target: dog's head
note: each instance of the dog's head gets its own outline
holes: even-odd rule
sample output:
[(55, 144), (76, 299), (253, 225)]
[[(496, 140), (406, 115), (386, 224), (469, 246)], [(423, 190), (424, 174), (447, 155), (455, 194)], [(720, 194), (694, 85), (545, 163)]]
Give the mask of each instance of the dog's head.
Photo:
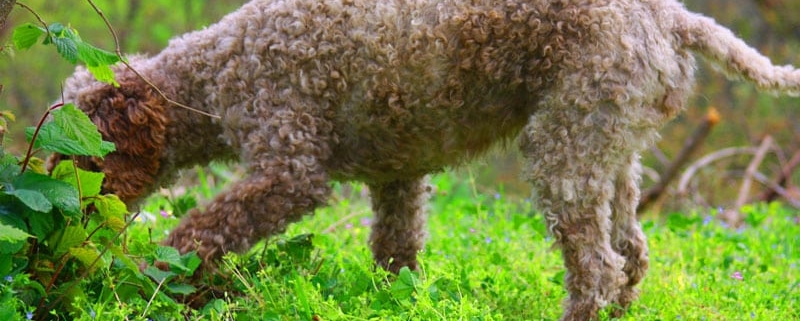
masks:
[[(75, 161), (80, 168), (104, 173), (103, 192), (116, 194), (126, 203), (135, 203), (151, 191), (160, 167), (160, 161), (164, 149), (167, 118), (165, 114), (166, 100), (156, 91), (138, 76), (124, 67), (116, 68), (118, 86), (98, 82), (86, 69), (79, 67), (73, 75), (66, 81), (64, 89), (64, 102), (74, 104), (87, 115), (97, 127), (104, 140), (112, 142), (116, 145), (116, 150), (104, 158), (83, 156), (76, 156)], [(61, 160), (70, 159), (70, 156), (54, 154), (47, 161), (48, 170), (52, 170)]]

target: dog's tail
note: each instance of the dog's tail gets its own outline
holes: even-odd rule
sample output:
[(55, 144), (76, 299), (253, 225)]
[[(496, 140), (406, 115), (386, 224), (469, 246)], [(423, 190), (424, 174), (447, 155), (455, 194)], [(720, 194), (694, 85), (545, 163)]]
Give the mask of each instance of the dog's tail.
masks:
[(683, 46), (701, 55), (721, 68), (727, 76), (736, 79), (742, 78), (753, 83), (762, 90), (775, 93), (796, 96), (800, 95), (800, 70), (790, 65), (782, 66), (776, 66), (767, 58), (738, 38), (728, 29), (718, 24), (712, 19), (683, 10), (683, 13), (677, 14), (674, 21), (675, 34), (682, 40)]

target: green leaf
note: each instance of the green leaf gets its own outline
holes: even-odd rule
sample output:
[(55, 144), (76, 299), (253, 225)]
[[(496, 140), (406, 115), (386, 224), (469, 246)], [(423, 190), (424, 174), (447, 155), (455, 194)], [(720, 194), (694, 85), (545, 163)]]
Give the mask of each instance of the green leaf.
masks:
[[(28, 238), (33, 236), (24, 231), (11, 226), (0, 223), (0, 254), (12, 254), (16, 253), (23, 248)], [(11, 255), (2, 255), (4, 257)]]
[[(84, 198), (90, 197), (94, 197), (100, 194), (104, 175), (103, 173), (91, 172), (76, 167), (70, 159), (65, 161), (61, 161), (51, 172), (51, 177), (58, 180), (63, 181), (68, 183), (77, 189), (78, 187), (78, 182), (80, 182), (80, 189)], [(77, 176), (75, 171), (77, 169)]]
[(41, 193), (37, 191), (28, 190), (24, 189), (16, 189), (18, 190), (6, 191), (5, 190), (5, 194), (10, 195), (15, 197), (19, 200), (26, 206), (31, 209), (38, 212), (46, 213), (52, 211), (53, 204)]
[(161, 261), (167, 263), (170, 267), (171, 271), (185, 275), (191, 275), (197, 268), (200, 265), (201, 261), (194, 252), (191, 252), (181, 255), (176, 248), (159, 245), (155, 251), (154, 259), (157, 261)]
[(46, 33), (42, 28), (29, 23), (26, 23), (15, 28), (13, 32), (12, 39), (13, 43), (16, 48), (21, 50), (30, 48), (32, 46), (37, 42), (40, 37)]
[(114, 53), (96, 47), (83, 41), (76, 42), (78, 58), (85, 63), (88, 67), (105, 66), (112, 65), (120, 61), (119, 57)]
[(173, 294), (188, 295), (194, 293), (197, 289), (193, 286), (189, 284), (174, 284), (170, 283), (165, 287), (167, 291)]
[[(44, 124), (41, 128), (37, 140), (33, 146), (66, 155), (103, 156), (115, 150), (113, 143), (103, 141), (101, 135), (95, 126), (87, 116), (71, 104), (66, 104), (62, 108), (52, 111), (53, 121)], [(27, 128), (26, 132), (29, 142), (34, 131), (34, 128)]]
[(0, 240), (4, 241), (17, 242), (21, 241), (23, 242), (27, 240), (28, 238), (33, 236), (24, 231), (11, 226), (0, 223)]
[[(100, 252), (93, 247), (87, 246), (83, 246), (81, 247), (74, 247), (69, 249), (69, 253), (74, 257), (80, 261), (84, 266), (88, 267), (92, 267), (92, 270), (96, 269), (98, 265), (95, 263), (100, 257)], [(105, 262), (101, 262), (102, 266), (106, 266)], [(97, 265), (92, 266), (93, 262)]]
[[(70, 214), (79, 214), (81, 213), (79, 196), (77, 190), (69, 184), (52, 178), (46, 175), (36, 173), (28, 171), (16, 178), (13, 183), (14, 191), (12, 192), (17, 192), (25, 190), (37, 192), (44, 196), (46, 200), (54, 206)], [(44, 210), (35, 208), (26, 203), (29, 207), (40, 212), (49, 212), (50, 208)]]
[(172, 247), (166, 246), (159, 246), (155, 251), (154, 256), (156, 260), (165, 262), (171, 265), (175, 264), (176, 265), (182, 265), (181, 256), (178, 250)]
[(80, 226), (67, 226), (62, 232), (51, 237), (48, 242), (55, 255), (58, 256), (67, 252), (72, 248), (80, 246), (87, 238), (88, 236), (87, 232)]
[(48, 213), (36, 213), (32, 215), (29, 215), (28, 219), (29, 219), (30, 232), (34, 234), (37, 238), (41, 239), (45, 239), (48, 235), (54, 231), (56, 226), (54, 216)]
[(66, 60), (71, 63), (75, 64), (78, 60), (78, 46), (75, 40), (70, 38), (58, 37), (54, 37), (50, 39), (56, 47), (57, 52)]
[(412, 295), (420, 285), (421, 283), (417, 276), (412, 273), (407, 267), (402, 267), (398, 274), (398, 277), (396, 281), (392, 283), (391, 288), (391, 293), (394, 298), (399, 300), (410, 299)]
[(105, 65), (91, 66), (87, 65), (87, 70), (94, 75), (97, 80), (103, 82), (110, 84), (116, 87), (119, 87), (119, 83), (116, 81), (114, 72), (112, 70), (109, 65)]
[(159, 283), (165, 280), (176, 276), (176, 274), (172, 272), (168, 271), (163, 271), (153, 266), (149, 266), (142, 272), (146, 275), (150, 277), (155, 281)]
[(124, 252), (122, 248), (116, 245), (111, 244), (107, 244), (106, 247), (110, 253), (112, 253), (117, 261), (123, 264), (128, 270), (132, 272), (139, 273), (139, 268), (137, 264), (129, 255)]

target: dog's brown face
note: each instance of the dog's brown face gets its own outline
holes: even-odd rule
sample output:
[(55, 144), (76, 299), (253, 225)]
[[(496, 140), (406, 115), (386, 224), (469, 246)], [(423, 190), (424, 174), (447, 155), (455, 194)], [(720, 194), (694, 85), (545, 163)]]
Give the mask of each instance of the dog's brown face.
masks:
[[(113, 142), (116, 146), (116, 151), (111, 153), (104, 158), (81, 156), (75, 156), (76, 163), (80, 168), (105, 173), (103, 192), (115, 194), (128, 204), (135, 203), (151, 191), (160, 167), (160, 161), (164, 147), (167, 118), (164, 114), (165, 100), (145, 83), (134, 75), (118, 74), (120, 86), (116, 87), (106, 84), (100, 84), (83, 74), (86, 70), (79, 70), (65, 85), (65, 100), (69, 103), (73, 103), (87, 115), (97, 127), (104, 140)], [(60, 161), (72, 157), (55, 154), (48, 159), (48, 169), (52, 169)]]

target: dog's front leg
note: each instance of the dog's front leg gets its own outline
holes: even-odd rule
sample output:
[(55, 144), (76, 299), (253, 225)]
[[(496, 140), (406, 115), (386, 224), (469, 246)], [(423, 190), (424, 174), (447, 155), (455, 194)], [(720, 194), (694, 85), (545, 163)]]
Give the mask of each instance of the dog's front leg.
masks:
[(413, 270), (418, 269), (417, 253), (424, 246), (426, 215), (425, 207), (430, 188), (424, 178), (419, 178), (381, 183), (369, 183), (373, 211), (375, 217), (370, 238), (370, 243), (376, 264), (392, 272), (398, 273), (399, 269), (405, 266)]

